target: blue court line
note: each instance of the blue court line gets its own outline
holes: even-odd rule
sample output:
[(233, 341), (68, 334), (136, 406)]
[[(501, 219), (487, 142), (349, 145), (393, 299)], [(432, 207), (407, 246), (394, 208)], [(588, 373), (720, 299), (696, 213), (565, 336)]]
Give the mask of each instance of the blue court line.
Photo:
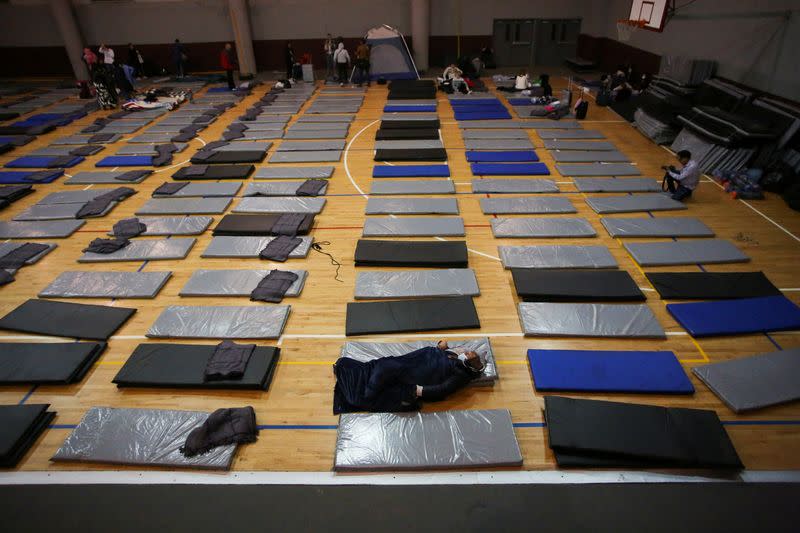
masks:
[(17, 405), (23, 405), (33, 394), (36, 390), (38, 386), (39, 385), (34, 385), (25, 395), (20, 401)]
[(764, 334), (767, 338), (778, 350), (782, 350), (782, 348), (778, 342), (768, 333), (764, 333)]
[(52, 424), (48, 426), (48, 429), (74, 429), (78, 426), (74, 424)]

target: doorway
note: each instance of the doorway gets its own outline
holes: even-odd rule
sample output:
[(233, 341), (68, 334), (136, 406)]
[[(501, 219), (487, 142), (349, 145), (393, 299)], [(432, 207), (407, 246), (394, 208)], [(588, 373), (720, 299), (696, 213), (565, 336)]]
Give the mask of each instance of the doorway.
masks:
[(577, 56), (577, 41), (581, 25), (581, 19), (495, 19), (493, 31), (493, 43), (497, 64), (501, 67), (530, 66), (557, 66), (563, 64), (564, 59)]

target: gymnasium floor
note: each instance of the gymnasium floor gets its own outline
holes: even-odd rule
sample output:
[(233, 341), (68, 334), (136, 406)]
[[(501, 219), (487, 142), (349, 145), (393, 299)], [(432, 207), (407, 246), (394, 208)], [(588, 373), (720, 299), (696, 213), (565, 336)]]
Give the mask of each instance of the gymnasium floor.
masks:
[[(437, 339), (489, 336), (499, 365), (500, 379), (493, 388), (469, 388), (440, 403), (426, 404), (425, 410), (508, 408), (511, 412), (527, 471), (555, 469), (543, 421), (543, 396), (534, 391), (526, 358), (527, 348), (630, 350), (673, 350), (682, 362), (697, 391), (693, 396), (623, 395), (581, 395), (588, 398), (717, 410), (748, 470), (787, 470), (800, 468), (800, 402), (776, 407), (737, 417), (688, 371), (693, 365), (800, 346), (800, 332), (694, 340), (666, 313), (665, 306), (620, 242), (610, 237), (569, 178), (560, 176), (535, 130), (526, 130), (563, 194), (571, 199), (579, 212), (572, 216), (587, 218), (598, 234), (592, 239), (494, 239), (487, 216), (481, 213), (477, 195), (470, 192), (471, 173), (465, 158), (463, 140), (445, 95), (439, 93), (438, 112), (460, 211), (465, 223), (470, 266), (476, 273), (482, 296), (475, 298), (482, 328), (478, 330), (376, 336), (357, 340)], [(366, 217), (364, 211), (371, 180), (374, 139), (387, 94), (387, 87), (372, 85), (351, 127), (347, 147), (330, 181), (324, 211), (318, 216), (311, 235), (341, 263), (341, 283), (334, 280), (334, 267), (327, 256), (312, 251), (306, 260), (292, 260), (285, 265), (310, 271), (301, 297), (290, 299), (291, 313), (279, 345), (282, 351), (279, 365), (268, 392), (218, 392), (183, 390), (119, 390), (110, 382), (137, 344), (149, 341), (143, 335), (165, 306), (186, 303), (177, 294), (194, 270), (232, 268), (229, 260), (199, 258), (212, 236), (207, 230), (184, 261), (77, 265), (76, 260), (89, 241), (108, 232), (116, 221), (129, 217), (150, 198), (150, 194), (205, 143), (218, 139), (226, 126), (265, 93), (270, 84), (263, 85), (200, 134), (185, 152), (176, 155), (176, 165), (159, 169), (136, 188), (138, 194), (120, 204), (110, 215), (89, 221), (38, 264), (20, 270), (17, 281), (0, 289), (0, 314), (4, 314), (43, 289), (58, 274), (67, 270), (173, 271), (173, 277), (153, 300), (75, 301), (138, 308), (138, 312), (111, 338), (108, 350), (81, 383), (72, 386), (4, 387), (0, 391), (0, 403), (50, 403), (59, 415), (18, 467), (20, 471), (119, 470), (118, 466), (50, 463), (50, 458), (88, 408), (95, 406), (138, 407), (210, 411), (222, 407), (253, 405), (262, 429), (257, 443), (241, 446), (232, 468), (238, 471), (330, 471), (333, 464), (337, 418), (332, 414), (333, 364), (344, 341), (345, 303), (352, 301), (356, 273), (352, 256)], [(667, 340), (556, 338), (524, 338), (521, 332), (511, 274), (498, 261), (498, 245), (553, 244), (600, 244), (608, 246), (622, 269), (627, 270), (647, 294), (647, 303), (667, 332)], [(763, 201), (736, 201), (705, 177), (686, 210), (669, 215), (700, 217), (722, 239), (730, 240), (752, 259), (748, 264), (671, 267), (652, 271), (762, 271), (790, 298), (800, 304), (800, 216), (773, 194)], [(582, 127), (599, 130), (640, 168), (643, 176), (661, 178), (660, 166), (674, 163), (674, 155), (646, 139), (611, 110), (592, 105)], [(107, 112), (97, 112), (0, 157), (1, 164), (75, 132)], [(36, 192), (2, 212), (0, 219), (8, 220), (52, 191), (73, 190), (62, 178), (51, 184), (35, 186)], [(94, 170), (94, 162), (123, 146), (125, 137), (66, 173)], [(237, 261), (237, 268), (266, 268), (258, 259)], [(29, 336), (0, 331), (0, 340), (32, 340)], [(552, 75), (554, 90), (567, 86), (566, 77)], [(193, 306), (218, 304), (214, 298), (191, 299)], [(241, 297), (235, 305), (261, 305)]]

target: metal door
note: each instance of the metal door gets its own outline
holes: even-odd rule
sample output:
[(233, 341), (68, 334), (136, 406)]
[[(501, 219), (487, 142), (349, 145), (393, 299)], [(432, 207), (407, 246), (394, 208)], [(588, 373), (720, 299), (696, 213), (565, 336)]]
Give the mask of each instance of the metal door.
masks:
[(536, 37), (534, 49), (535, 64), (543, 66), (557, 66), (563, 64), (564, 59), (577, 56), (577, 39), (580, 32), (581, 21), (577, 19), (538, 19), (536, 26)]
[(498, 66), (526, 66), (530, 64), (532, 57), (532, 47), (534, 39), (534, 21), (530, 19), (504, 19), (494, 21), (493, 41), (496, 61)]

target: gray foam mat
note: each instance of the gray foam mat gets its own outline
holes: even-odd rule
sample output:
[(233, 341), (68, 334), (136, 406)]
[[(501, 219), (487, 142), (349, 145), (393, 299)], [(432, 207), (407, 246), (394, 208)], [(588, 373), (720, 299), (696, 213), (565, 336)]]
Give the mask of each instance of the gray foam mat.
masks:
[(150, 175), (145, 175), (138, 179), (133, 181), (115, 179), (119, 176), (121, 176), (127, 172), (127, 170), (122, 171), (85, 171), (79, 172), (73, 175), (64, 182), (67, 184), (73, 185), (90, 184), (118, 184), (122, 186), (133, 183), (140, 183), (147, 179)]
[(369, 194), (378, 195), (426, 194), (455, 194), (455, 189), (453, 181), (449, 179), (435, 179), (413, 180), (406, 179), (402, 180), (373, 180)]
[[(73, 146), (65, 145), (58, 146), (54, 145), (51, 146), (40, 148), (26, 154), (28, 156), (41, 156), (45, 157), (52, 156), (69, 156), (71, 151), (77, 149)], [(98, 153), (105, 148), (102, 146), (96, 146), (91, 155)]]
[(567, 151), (552, 151), (551, 154), (555, 162), (628, 162), (631, 160), (625, 155), (618, 151), (585, 151), (569, 150)]
[(284, 167), (265, 167), (263, 166), (256, 169), (253, 179), (326, 179), (331, 177), (335, 167), (331, 166)]
[(337, 122), (352, 122), (355, 118), (355, 114), (338, 114), (340, 115), (318, 116), (312, 116), (304, 115), (298, 118), (297, 123), (303, 124), (304, 123), (314, 123)]
[[(464, 129), (521, 129), (525, 127), (522, 121), (514, 120), (499, 119), (497, 120), (480, 120), (458, 121), (459, 128)], [(439, 118), (434, 115), (431, 119)]]
[[(213, 217), (201, 216), (165, 216), (163, 217), (139, 217), (139, 221), (147, 226), (147, 230), (141, 235), (146, 236), (187, 235), (199, 235), (205, 232), (213, 221)], [(112, 230), (107, 233), (113, 235)]]
[(265, 130), (261, 131), (255, 130), (242, 131), (243, 137), (237, 139), (233, 139), (233, 142), (242, 142), (262, 140), (274, 140), (283, 138), (284, 132), (281, 130)]
[(472, 193), (558, 193), (559, 189), (555, 182), (549, 179), (537, 178), (532, 179), (520, 178), (508, 179), (496, 178), (480, 178), (472, 180)]
[(549, 150), (567, 150), (590, 151), (608, 151), (617, 150), (617, 147), (613, 143), (604, 141), (587, 141), (577, 140), (573, 141), (567, 140), (544, 140), (544, 147)]
[(172, 138), (177, 136), (175, 134), (169, 133), (143, 133), (127, 140), (128, 143), (157, 144), (161, 144), (170, 143)]
[(640, 175), (641, 173), (635, 165), (623, 163), (593, 163), (577, 164), (555, 164), (556, 168), (561, 175), (566, 176), (623, 176)]
[[(261, 196), (273, 196), (277, 197), (284, 196), (296, 196), (297, 191), (304, 181), (274, 181), (276, 182), (258, 183), (248, 183), (243, 195), (244, 197)], [(327, 191), (327, 183), (325, 183), (317, 195), (325, 195)]]
[(669, 217), (647, 218), (623, 218), (603, 217), (600, 221), (612, 237), (714, 237), (714, 232), (699, 219), (692, 217)]
[[(179, 293), (180, 296), (233, 297), (249, 297), (260, 281), (270, 273), (270, 269), (264, 270), (198, 270), (194, 272)], [(279, 269), (283, 271), (295, 273), (298, 277), (285, 293), (285, 297), (295, 297), (299, 296), (304, 286), (308, 273), (304, 270), (297, 270)]]
[(403, 271), (380, 271), (358, 272), (355, 287), (355, 299), (375, 299), (429, 297), (460, 296), (476, 296), (480, 294), (476, 277), (472, 269), (434, 269), (433, 270)]
[(301, 140), (305, 139), (309, 140), (320, 139), (345, 139), (348, 134), (348, 129), (337, 129), (315, 130), (297, 130), (291, 129), (284, 134), (284, 139), (291, 140)]
[(239, 204), (231, 211), (235, 213), (320, 213), (324, 207), (326, 202), (326, 198), (310, 197), (246, 197), (241, 199)]
[(458, 214), (459, 210), (457, 200), (448, 198), (370, 198), (367, 202), (365, 213), (369, 215), (372, 214)]
[(172, 272), (112, 272), (80, 271), (67, 271), (61, 273), (58, 277), (39, 293), (38, 297), (45, 298), (142, 298), (147, 299), (154, 298), (167, 282)]
[[(95, 134), (83, 134), (81, 135), (75, 135), (65, 136), (57, 138), (52, 141), (52, 145), (77, 145), (90, 144), (90, 140)], [(97, 144), (110, 144), (115, 142), (122, 138), (122, 135), (116, 134), (109, 139)]]
[(351, 413), (340, 415), (334, 465), (335, 471), (430, 469), (476, 467), (516, 466), (522, 464), (522, 457), (508, 410), (447, 411), (418, 413)]
[(226, 197), (221, 198), (152, 198), (135, 212), (139, 215), (180, 214), (223, 214), (230, 204), (233, 199)]
[(555, 269), (568, 268), (574, 269), (615, 268), (619, 265), (606, 246), (595, 245), (589, 246), (557, 245), (541, 245), (539, 246), (499, 246), (498, 250), (503, 265), (505, 269), (520, 268)]
[(530, 150), (534, 149), (533, 143), (528, 139), (477, 139), (473, 140), (465, 140), (465, 150)]
[[(200, 256), (204, 258), (211, 258), (215, 257), (222, 258), (258, 258), (261, 251), (276, 237), (249, 237), (227, 236), (214, 236), (208, 246)], [(289, 254), (289, 258), (306, 258), (309, 252), (314, 238), (311, 237), (299, 237), (303, 242)]]
[(231, 142), (228, 144), (214, 149), (214, 151), (226, 152), (235, 151), (266, 151), (270, 149), (273, 143), (269, 141), (241, 141), (239, 142)]
[(406, 236), (465, 236), (465, 231), (463, 220), (459, 217), (427, 217), (389, 218), (367, 218), (364, 224), (363, 237)]
[[(437, 346), (438, 341), (422, 341), (398, 342), (387, 343), (381, 342), (346, 342), (341, 349), (340, 356), (365, 362), (384, 357), (401, 356), (422, 348)], [(481, 376), (471, 381), (470, 386), (492, 386), (498, 378), (497, 367), (492, 347), (489, 338), (484, 337), (465, 340), (447, 340), (450, 349), (458, 348), (467, 351), (476, 351), (484, 361), (485, 367)]]
[(277, 147), (277, 152), (311, 151), (343, 150), (345, 147), (345, 142), (341, 140), (319, 141), (289, 141), (285, 140)]
[(167, 260), (176, 260), (185, 258), (196, 242), (196, 238), (177, 238), (173, 239), (140, 239), (132, 240), (129, 245), (112, 253), (106, 254), (86, 252), (76, 260), (80, 263), (105, 262), (144, 261)]
[(169, 306), (165, 308), (146, 333), (147, 338), (203, 338), (226, 339), (276, 339), (280, 337), (290, 312), (290, 305), (258, 305), (256, 306)]
[(523, 121), (524, 125), (523, 127), (535, 129), (557, 129), (561, 130), (574, 129), (580, 129), (582, 128), (580, 124), (574, 120), (560, 120), (538, 119), (537, 120)]
[(262, 122), (245, 122), (241, 124), (243, 124), (247, 127), (245, 131), (256, 132), (268, 132), (283, 131), (286, 125), (282, 123)]
[(573, 129), (571, 130), (548, 130), (537, 132), (540, 137), (544, 140), (575, 139), (605, 139), (605, 136), (601, 132), (594, 130)]
[(432, 140), (379, 140), (375, 142), (374, 146), (376, 150), (414, 150), (444, 148), (442, 141), (438, 139)]
[(158, 466), (223, 470), (229, 470), (236, 448), (235, 444), (219, 446), (206, 453), (190, 457), (184, 456), (180, 451), (191, 431), (204, 422), (211, 413), (169, 410), (91, 407), (50, 460), (57, 461), (118, 464), (145, 466)]
[(189, 182), (178, 191), (170, 195), (158, 195), (154, 194), (154, 198), (181, 198), (204, 197), (231, 197), (235, 196), (241, 187), (242, 182), (207, 183)]
[(729, 408), (738, 413), (785, 403), (800, 399), (800, 347), (750, 356), (711, 364), (696, 366), (692, 369), (693, 373), (709, 387)]
[(350, 126), (350, 121), (340, 122), (329, 121), (331, 122), (317, 123), (303, 123), (297, 122), (290, 126), (289, 131), (299, 132), (306, 131), (319, 131), (348, 129)]
[(480, 198), (479, 201), (483, 214), (548, 214), (571, 213), (577, 212), (576, 208), (568, 198), (560, 197), (519, 197), (515, 198)]
[[(35, 244), (42, 244), (47, 246), (48, 248), (35, 256), (25, 261), (25, 265), (32, 265), (36, 263), (52, 251), (57, 248), (57, 244), (53, 243), (41, 242)], [(4, 256), (27, 243), (23, 242), (2, 242), (0, 245), (0, 257)], [(13, 273), (17, 270), (6, 268), (7, 271)]]
[(500, 139), (529, 139), (528, 133), (524, 131), (514, 130), (462, 130), (462, 136), (464, 140)]
[(287, 163), (310, 162), (338, 162), (341, 158), (342, 150), (326, 150), (324, 151), (309, 151), (287, 152), (278, 152), (274, 153), (269, 160), (270, 163)]
[(635, 243), (627, 243), (623, 245), (640, 266), (662, 266), (692, 264), (710, 264), (747, 262), (751, 259), (729, 241), (720, 239), (700, 239), (702, 240)]
[[(30, 221), (51, 220), (74, 219), (85, 203), (69, 203), (67, 204), (35, 204), (30, 207), (13, 218), (14, 221)], [(113, 201), (98, 217), (106, 216), (118, 203)]]
[(85, 203), (114, 189), (104, 189), (77, 190), (67, 191), (61, 191), (50, 193), (39, 201), (36, 205), (49, 205), (62, 204)]
[(384, 113), (380, 116), (382, 121), (409, 121), (413, 120), (430, 121), (439, 120), (439, 117), (437, 113), (419, 113), (399, 112), (397, 113)]
[(586, 198), (586, 203), (596, 212), (601, 214), (653, 211), (680, 210), (688, 209), (684, 203), (677, 201), (662, 193), (654, 193), (652, 194), (644, 194), (624, 196), (616, 196), (592, 197)]
[(661, 191), (661, 187), (659, 183), (653, 179), (649, 178), (576, 178), (573, 180), (579, 192), (654, 192)]
[(65, 238), (71, 235), (85, 224), (85, 220), (60, 220), (58, 221), (34, 221), (28, 222), (0, 221), (0, 239)]
[[(156, 156), (157, 152), (155, 148), (157, 144), (131, 144), (120, 147), (117, 151), (115, 155), (149, 155)], [(174, 145), (178, 149), (177, 152), (181, 152), (188, 147), (188, 143), (169, 143)]]
[(586, 219), (580, 218), (494, 218), (490, 219), (493, 235), (497, 238), (565, 238), (570, 237), (577, 238), (596, 237), (596, 231)]
[(647, 304), (614, 304), (526, 302), (518, 304), (519, 316), (525, 336), (572, 336), (595, 337), (649, 338), (666, 338), (666, 334)]

